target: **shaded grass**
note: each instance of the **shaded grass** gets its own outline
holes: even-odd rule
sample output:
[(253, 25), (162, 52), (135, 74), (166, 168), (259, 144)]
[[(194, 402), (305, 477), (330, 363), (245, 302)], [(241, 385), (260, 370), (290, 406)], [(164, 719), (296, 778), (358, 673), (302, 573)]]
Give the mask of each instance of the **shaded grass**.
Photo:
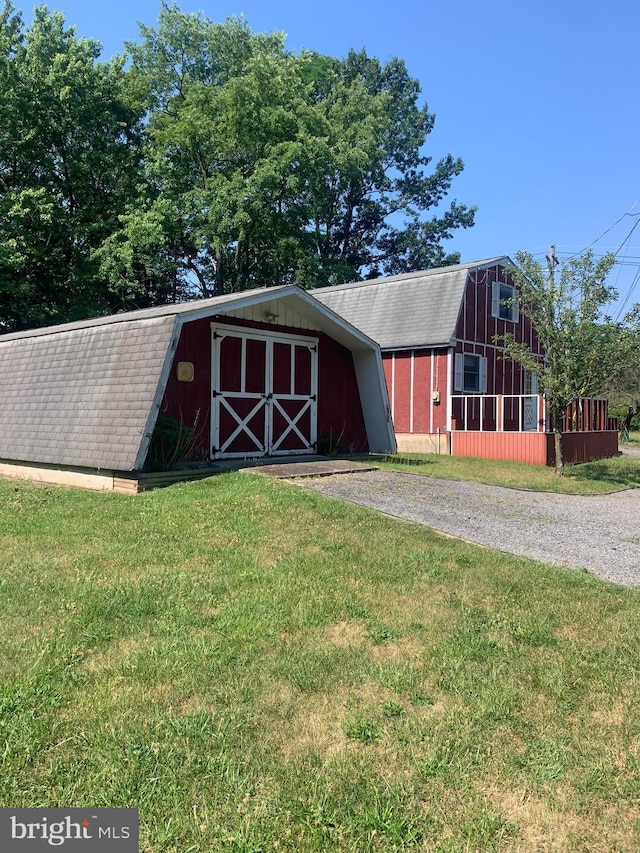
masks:
[(0, 611), (2, 619), (0, 713), (1, 743), (0, 806), (138, 806), (144, 851), (393, 851), (637, 850), (640, 845), (638, 794), (640, 787), (640, 594), (576, 572), (557, 569), (439, 537), (431, 531), (259, 477), (232, 474), (131, 498), (0, 482)]
[(633, 448), (640, 447), (640, 431), (630, 431), (628, 441), (624, 442), (623, 447), (627, 446)]
[(529, 464), (477, 458), (454, 457), (440, 454), (427, 454), (402, 453), (376, 461), (381, 467), (448, 479), (465, 480), (524, 489), (572, 494), (600, 494), (628, 488), (640, 488), (640, 458), (625, 456), (566, 466), (564, 477), (557, 477), (552, 468)]

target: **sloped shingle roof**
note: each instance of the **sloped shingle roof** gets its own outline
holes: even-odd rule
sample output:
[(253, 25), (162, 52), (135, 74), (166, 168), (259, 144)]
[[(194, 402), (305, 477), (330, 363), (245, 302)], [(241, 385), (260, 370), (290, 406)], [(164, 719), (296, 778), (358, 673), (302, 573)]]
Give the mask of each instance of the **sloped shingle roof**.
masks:
[(55, 334), (48, 328), (43, 334), (30, 333), (0, 337), (0, 458), (49, 464), (124, 470), (133, 470), (175, 324), (175, 316), (170, 316), (99, 325), (69, 324), (69, 328)]
[(397, 349), (417, 347), (448, 346), (454, 336), (466, 283), (469, 273), (497, 265), (514, 266), (509, 258), (503, 256), (481, 261), (312, 290), (314, 297), (358, 328), (378, 343), (382, 349)]

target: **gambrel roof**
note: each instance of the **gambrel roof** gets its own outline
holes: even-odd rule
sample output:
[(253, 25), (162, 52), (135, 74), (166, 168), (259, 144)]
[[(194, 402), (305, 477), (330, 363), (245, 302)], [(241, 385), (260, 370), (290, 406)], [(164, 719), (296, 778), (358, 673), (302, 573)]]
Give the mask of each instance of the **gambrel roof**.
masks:
[(307, 327), (324, 331), (352, 351), (359, 380), (370, 390), (370, 421), (366, 429), (387, 430), (386, 401), (379, 350), (374, 342), (297, 286), (290, 285), (249, 291), (10, 334), (0, 335), (0, 460), (60, 466), (125, 471), (142, 468), (183, 323), (204, 317), (225, 314), (240, 316), (259, 305), (261, 312), (279, 311), (282, 326), (294, 314)]
[(57, 332), (52, 328), (43, 329), (40, 333), (0, 336), (0, 458), (66, 466), (101, 468), (133, 469), (152, 406), (175, 325), (175, 316), (169, 316), (127, 321), (124, 314), (122, 322), (97, 325), (70, 324)]
[(317, 289), (311, 292), (317, 299), (378, 342), (382, 349), (400, 349), (442, 346), (449, 346), (453, 340), (469, 273), (497, 266), (514, 267), (513, 262), (505, 256), (480, 261)]

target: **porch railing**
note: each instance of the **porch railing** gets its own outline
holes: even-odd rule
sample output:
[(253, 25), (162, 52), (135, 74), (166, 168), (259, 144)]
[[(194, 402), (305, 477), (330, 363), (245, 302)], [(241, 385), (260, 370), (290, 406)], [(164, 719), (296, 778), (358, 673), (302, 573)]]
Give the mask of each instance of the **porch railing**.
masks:
[[(544, 397), (536, 395), (471, 395), (451, 395), (451, 416), (452, 430), (490, 432), (548, 432), (553, 429), (546, 413)], [(562, 433), (612, 431), (617, 429), (617, 420), (608, 415), (608, 400), (599, 398), (581, 398), (568, 406), (562, 422)]]
[(499, 432), (545, 432), (546, 417), (545, 413), (544, 398), (537, 395), (452, 395), (452, 430)]

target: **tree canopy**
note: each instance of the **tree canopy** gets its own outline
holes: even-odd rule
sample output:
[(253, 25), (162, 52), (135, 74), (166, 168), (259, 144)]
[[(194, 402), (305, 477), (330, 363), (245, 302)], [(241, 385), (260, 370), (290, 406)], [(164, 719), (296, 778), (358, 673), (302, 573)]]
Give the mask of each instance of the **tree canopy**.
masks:
[(77, 38), (73, 28), (66, 29), (61, 13), (49, 14), (45, 7), (36, 8), (31, 28), (25, 29), (20, 14), (5, 0), (0, 20), (0, 330), (11, 330), (116, 310), (123, 305), (119, 296), (99, 274), (99, 265), (91, 255), (118, 226), (118, 218), (136, 186), (139, 155), (139, 123), (143, 112), (132, 102), (122, 61), (99, 62), (100, 46), (93, 40)]
[(606, 284), (606, 278), (616, 259), (611, 253), (595, 261), (591, 251), (571, 259), (561, 265), (558, 276), (555, 272), (552, 258), (547, 270), (524, 251), (516, 254), (518, 266), (511, 271), (519, 292), (518, 301), (520, 311), (531, 320), (544, 349), (544, 360), (530, 352), (527, 344), (516, 340), (512, 334), (498, 336), (506, 355), (538, 374), (539, 386), (545, 397), (555, 434), (556, 470), (561, 475), (563, 467), (560, 439), (562, 418), (568, 406), (579, 398), (603, 395), (612, 377), (616, 375), (625, 361), (625, 354), (633, 339), (623, 324), (615, 324), (605, 315), (605, 309), (617, 296), (615, 289)]
[(622, 327), (617, 366), (615, 372), (611, 375), (607, 384), (607, 395), (612, 403), (620, 409), (626, 409), (622, 419), (623, 425), (630, 430), (633, 418), (640, 414), (640, 306), (635, 306), (628, 314)]
[(292, 282), (311, 287), (456, 262), (459, 256), (442, 248), (456, 229), (473, 225), (474, 209), (455, 202), (443, 203), (463, 163), (450, 155), (433, 164), (423, 150), (435, 118), (420, 101), (420, 87), (399, 58), (384, 64), (361, 50), (339, 59), (304, 50), (298, 56), (286, 50), (282, 33), (254, 33), (242, 17), (217, 23), (200, 14), (185, 14), (175, 5), (162, 4), (156, 27), (142, 26), (138, 43), (126, 45), (128, 56), (100, 62), (100, 46), (95, 40), (78, 38), (73, 27), (66, 28), (63, 16), (39, 6), (29, 28), (6, 0), (0, 19), (0, 308), (0, 329), (6, 330), (203, 295)]

